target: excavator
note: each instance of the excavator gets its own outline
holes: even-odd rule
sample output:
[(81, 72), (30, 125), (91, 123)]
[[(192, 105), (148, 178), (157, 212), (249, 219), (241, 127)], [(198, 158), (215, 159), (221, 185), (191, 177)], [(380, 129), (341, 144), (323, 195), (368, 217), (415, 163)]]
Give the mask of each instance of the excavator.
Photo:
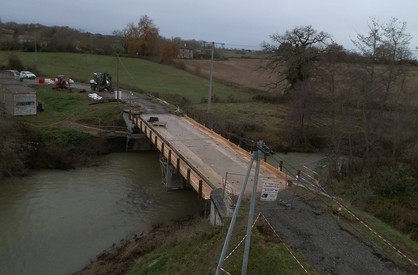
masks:
[(55, 80), (53, 89), (69, 89), (71, 92), (70, 81), (70, 80), (63, 75), (58, 75), (56, 79)]
[(94, 73), (94, 79), (90, 80), (90, 82), (91, 90), (94, 91), (97, 89), (98, 91), (102, 91), (105, 89), (110, 92), (113, 92), (112, 81), (111, 75), (105, 72), (106, 73)]

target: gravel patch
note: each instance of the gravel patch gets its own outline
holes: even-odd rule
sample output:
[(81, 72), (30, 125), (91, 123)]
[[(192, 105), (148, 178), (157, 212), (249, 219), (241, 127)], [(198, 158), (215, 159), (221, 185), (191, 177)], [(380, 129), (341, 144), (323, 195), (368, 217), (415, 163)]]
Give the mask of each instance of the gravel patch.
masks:
[[(276, 202), (268, 202), (258, 203), (259, 208), (256, 212), (261, 211), (266, 217), (285, 243), (289, 244), (301, 252), (307, 261), (316, 269), (319, 274), (343, 274), (347, 275), (370, 274), (412, 274), (394, 265), (391, 261), (380, 258), (378, 254), (374, 252), (372, 248), (366, 245), (356, 237), (341, 228), (338, 223), (337, 218), (324, 214), (317, 214), (311, 206), (303, 202), (297, 197), (294, 199), (292, 209), (284, 209), (284, 206)], [(293, 195), (292, 189), (288, 189), (280, 193), (280, 199), (287, 201), (292, 199)]]

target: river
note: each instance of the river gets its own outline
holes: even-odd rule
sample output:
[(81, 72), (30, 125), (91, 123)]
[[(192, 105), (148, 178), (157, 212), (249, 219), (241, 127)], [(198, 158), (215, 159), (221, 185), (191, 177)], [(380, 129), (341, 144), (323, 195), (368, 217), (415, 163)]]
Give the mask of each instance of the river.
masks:
[(167, 192), (162, 183), (158, 152), (140, 152), (138, 153), (114, 153), (101, 157), (99, 166), (66, 171), (46, 170), (32, 172), (29, 177), (8, 179), (0, 181), (0, 274), (5, 275), (25, 274), (38, 275), (50, 275), (70, 274), (83, 268), (101, 252), (111, 247), (113, 243), (118, 244), (120, 240), (145, 231), (154, 224), (167, 221), (198, 212), (204, 208), (204, 201), (198, 200), (195, 190)]

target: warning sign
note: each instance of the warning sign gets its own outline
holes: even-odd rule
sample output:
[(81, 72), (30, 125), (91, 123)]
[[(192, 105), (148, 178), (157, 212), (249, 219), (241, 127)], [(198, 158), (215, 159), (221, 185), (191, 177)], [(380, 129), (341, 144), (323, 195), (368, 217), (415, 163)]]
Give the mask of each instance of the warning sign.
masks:
[(261, 201), (274, 201), (277, 199), (277, 195), (279, 190), (279, 183), (269, 182), (264, 182), (260, 200)]

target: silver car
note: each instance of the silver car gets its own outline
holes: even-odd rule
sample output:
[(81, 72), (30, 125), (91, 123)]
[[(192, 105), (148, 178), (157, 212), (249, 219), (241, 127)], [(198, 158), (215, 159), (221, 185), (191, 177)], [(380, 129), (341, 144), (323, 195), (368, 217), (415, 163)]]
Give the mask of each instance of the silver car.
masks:
[(36, 77), (36, 75), (29, 71), (21, 71), (20, 73), (20, 77), (26, 79), (35, 79)]

